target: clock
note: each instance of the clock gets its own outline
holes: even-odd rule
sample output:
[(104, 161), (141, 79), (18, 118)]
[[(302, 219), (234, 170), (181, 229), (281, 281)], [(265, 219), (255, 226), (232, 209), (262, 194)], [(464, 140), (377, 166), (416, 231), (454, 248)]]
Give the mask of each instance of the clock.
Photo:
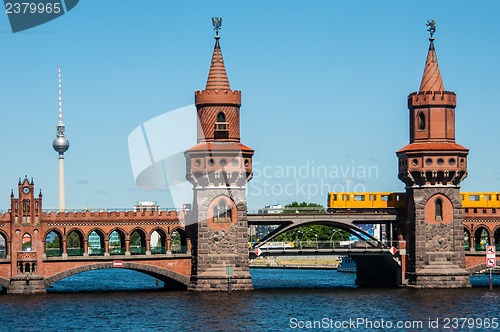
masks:
[(30, 188), (28, 187), (23, 187), (22, 192), (25, 194), (29, 194), (30, 190)]

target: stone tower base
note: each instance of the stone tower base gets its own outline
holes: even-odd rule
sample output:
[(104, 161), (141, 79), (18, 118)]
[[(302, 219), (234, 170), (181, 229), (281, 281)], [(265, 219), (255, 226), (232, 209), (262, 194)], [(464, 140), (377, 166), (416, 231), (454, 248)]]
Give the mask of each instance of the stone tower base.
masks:
[(225, 271), (225, 268), (212, 268), (202, 274), (191, 276), (191, 282), (188, 290), (195, 291), (206, 291), (227, 292), (230, 286), (232, 291), (249, 291), (253, 290), (251, 276), (248, 272), (238, 271), (235, 267), (234, 275), (230, 277), (231, 285), (228, 284), (228, 278)]
[(43, 276), (36, 274), (21, 274), (11, 277), (10, 284), (7, 290), (7, 294), (23, 294), (27, 295), (32, 294), (46, 293), (45, 280)]
[(446, 260), (443, 256), (442, 258), (437, 258), (421, 270), (417, 272), (409, 283), (408, 287), (419, 288), (460, 288), (471, 287), (469, 274), (466, 270), (451, 262)]

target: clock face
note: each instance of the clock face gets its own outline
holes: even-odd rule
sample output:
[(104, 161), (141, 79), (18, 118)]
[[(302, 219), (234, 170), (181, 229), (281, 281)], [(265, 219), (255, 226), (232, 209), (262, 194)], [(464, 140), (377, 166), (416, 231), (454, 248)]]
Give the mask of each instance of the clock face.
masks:
[(24, 187), (22, 190), (24, 194), (28, 194), (30, 192), (30, 188), (28, 187)]

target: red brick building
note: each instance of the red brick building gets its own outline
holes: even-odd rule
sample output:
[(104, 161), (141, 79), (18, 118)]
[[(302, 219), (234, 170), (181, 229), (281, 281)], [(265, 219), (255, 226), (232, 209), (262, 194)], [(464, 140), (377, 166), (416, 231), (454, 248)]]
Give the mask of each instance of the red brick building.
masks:
[[(4, 242), (4, 247), (0, 249), (0, 284), (11, 293), (26, 293), (45, 292), (45, 288), (52, 283), (70, 275), (92, 269), (114, 266), (113, 262), (119, 261), (121, 266), (141, 271), (155, 276), (166, 281), (167, 286), (187, 286), (191, 268), (190, 241), (185, 234), (183, 212), (153, 210), (140, 212), (126, 211), (81, 211), (49, 212), (43, 211), (43, 197), (41, 192), (36, 196), (34, 182), (25, 178), (18, 183), (18, 197), (11, 193), (11, 206), (8, 212), (0, 215), (0, 242)], [(91, 237), (97, 240), (97, 245), (89, 245)]]

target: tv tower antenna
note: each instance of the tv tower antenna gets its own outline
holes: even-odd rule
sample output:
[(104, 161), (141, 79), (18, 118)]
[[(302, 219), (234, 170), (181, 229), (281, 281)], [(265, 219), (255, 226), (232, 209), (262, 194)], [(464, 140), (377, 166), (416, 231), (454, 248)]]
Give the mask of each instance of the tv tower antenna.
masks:
[(59, 65), (58, 68), (58, 97), (59, 119), (57, 127), (57, 135), (53, 142), (53, 147), (55, 151), (59, 153), (59, 194), (58, 211), (65, 211), (65, 196), (64, 173), (64, 154), (69, 148), (69, 142), (64, 133), (65, 127), (63, 123), (62, 114), (62, 91), (61, 70)]

